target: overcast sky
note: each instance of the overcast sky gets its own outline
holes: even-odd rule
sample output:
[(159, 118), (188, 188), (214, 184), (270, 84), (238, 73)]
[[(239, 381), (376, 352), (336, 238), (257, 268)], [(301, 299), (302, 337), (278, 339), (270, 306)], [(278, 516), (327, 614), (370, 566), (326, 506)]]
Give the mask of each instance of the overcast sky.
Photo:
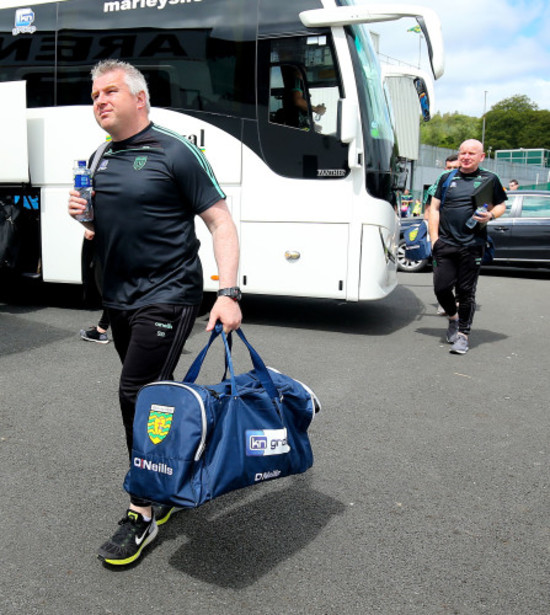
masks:
[[(550, 2), (546, 0), (462, 0), (455, 2), (444, 0), (396, 0), (396, 4), (410, 4), (430, 7), (436, 11), (441, 21), (445, 52), (445, 73), (435, 84), (435, 112), (457, 112), (478, 117), (483, 116), (485, 96), (487, 109), (504, 99), (516, 95), (526, 95), (542, 109), (550, 109)], [(417, 65), (419, 58), (419, 34), (406, 31), (417, 23), (408, 17), (385, 24), (372, 24), (369, 28), (380, 34), (380, 53)], [(428, 68), (426, 46), (423, 40), (420, 56), (422, 68)]]

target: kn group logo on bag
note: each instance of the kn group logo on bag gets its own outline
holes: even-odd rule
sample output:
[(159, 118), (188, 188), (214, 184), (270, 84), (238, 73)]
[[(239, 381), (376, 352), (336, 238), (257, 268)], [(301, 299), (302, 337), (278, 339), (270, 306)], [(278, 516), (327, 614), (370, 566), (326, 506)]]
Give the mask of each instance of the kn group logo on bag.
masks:
[(246, 456), (265, 456), (285, 454), (290, 452), (290, 447), (287, 442), (287, 430), (285, 428), (276, 430), (246, 430)]
[(150, 410), (148, 419), (147, 432), (151, 441), (156, 445), (166, 438), (171, 428), (175, 407), (152, 404)]

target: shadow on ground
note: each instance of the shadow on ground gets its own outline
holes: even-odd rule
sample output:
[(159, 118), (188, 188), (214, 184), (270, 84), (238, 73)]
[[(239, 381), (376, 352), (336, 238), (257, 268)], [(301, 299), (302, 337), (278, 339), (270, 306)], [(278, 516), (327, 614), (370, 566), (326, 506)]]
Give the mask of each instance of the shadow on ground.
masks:
[(345, 510), (344, 504), (311, 488), (307, 477), (292, 477), (287, 487), (266, 493), (254, 501), (240, 501), (248, 493), (244, 491), (228, 495), (197, 510), (180, 512), (174, 519), (169, 531), (163, 533), (163, 540), (177, 539), (186, 534), (187, 542), (179, 548), (171, 558), (170, 564), (183, 573), (204, 582), (226, 588), (239, 589), (252, 585), (282, 562), (301, 550), (321, 533), (334, 516), (343, 514)]

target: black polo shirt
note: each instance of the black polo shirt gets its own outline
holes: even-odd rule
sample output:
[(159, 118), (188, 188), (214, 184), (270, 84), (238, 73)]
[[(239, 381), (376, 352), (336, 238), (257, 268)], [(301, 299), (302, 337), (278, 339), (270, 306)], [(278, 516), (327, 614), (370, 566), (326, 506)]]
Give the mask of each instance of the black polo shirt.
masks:
[[(476, 208), (472, 196), (475, 190), (485, 181), (491, 181), (493, 185), (493, 194), (492, 201), (488, 206), (500, 204), (508, 199), (497, 175), (480, 167), (475, 173), (468, 174), (457, 171), (447, 189), (444, 201), (440, 207), (439, 238), (448, 244), (457, 246), (466, 245), (484, 245), (487, 237), (486, 225), (477, 224), (474, 229), (470, 229), (466, 226), (466, 222), (473, 214)], [(441, 200), (443, 182), (449, 173), (443, 173), (439, 178), (434, 197)]]
[(103, 300), (105, 306), (120, 309), (131, 309), (158, 303), (188, 305), (200, 303), (203, 289), (202, 269), (198, 255), (199, 243), (195, 232), (194, 217), (225, 197), (206, 159), (200, 150), (184, 137), (151, 123), (145, 130), (124, 141), (113, 142), (104, 155), (94, 175), (95, 200), (95, 225), (98, 254), (103, 266)]

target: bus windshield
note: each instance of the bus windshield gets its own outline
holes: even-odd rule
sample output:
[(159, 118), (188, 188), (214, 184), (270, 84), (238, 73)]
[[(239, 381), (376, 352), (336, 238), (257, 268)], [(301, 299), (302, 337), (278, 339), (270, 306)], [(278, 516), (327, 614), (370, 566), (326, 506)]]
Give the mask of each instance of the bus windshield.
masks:
[(350, 26), (354, 40), (354, 45), (358, 55), (360, 66), (358, 86), (362, 88), (367, 104), (365, 111), (369, 130), (369, 134), (372, 139), (380, 139), (393, 141), (393, 131), (389, 112), (383, 90), (382, 82), (380, 77), (381, 72), (377, 57), (373, 49), (364, 24)]
[[(377, 56), (371, 43), (366, 24), (356, 24), (349, 27), (353, 36), (354, 46), (358, 56), (360, 70), (356, 71), (356, 76), (358, 84), (366, 101), (365, 118), (370, 138), (387, 140), (392, 142), (394, 138), (390, 114), (386, 101), (380, 76), (381, 72)], [(355, 6), (359, 4), (354, 0), (339, 0), (338, 4), (345, 6)]]

